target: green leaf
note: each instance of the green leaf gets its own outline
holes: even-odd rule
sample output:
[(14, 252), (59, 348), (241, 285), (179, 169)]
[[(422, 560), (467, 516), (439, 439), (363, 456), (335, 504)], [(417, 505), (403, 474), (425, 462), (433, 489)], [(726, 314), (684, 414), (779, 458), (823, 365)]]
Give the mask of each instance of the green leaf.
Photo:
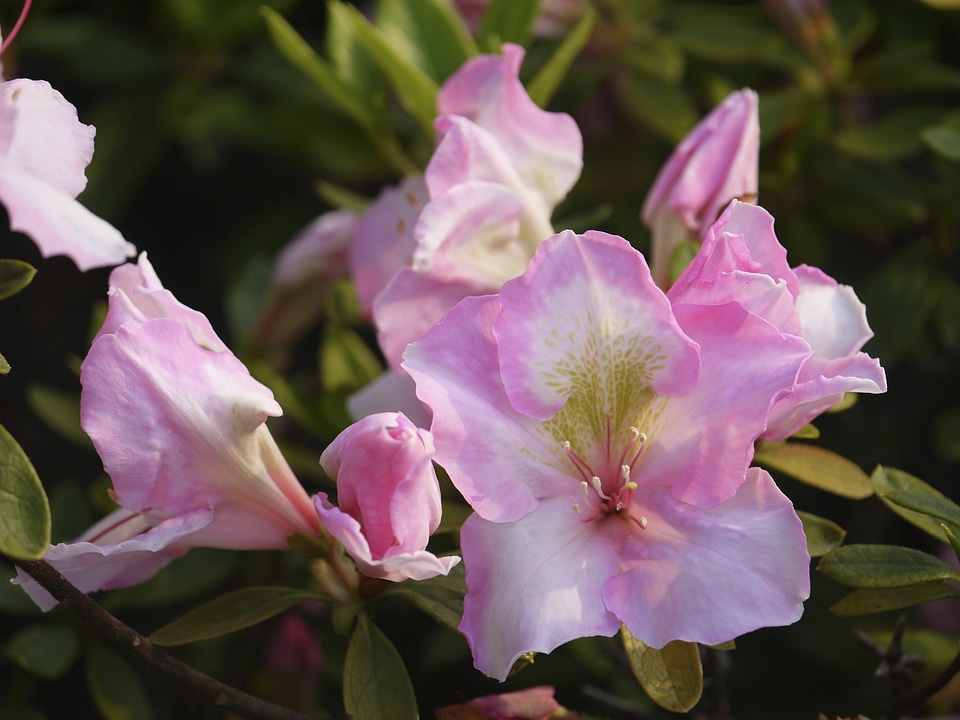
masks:
[(150, 720), (153, 716), (152, 710), (140, 677), (127, 660), (117, 652), (96, 643), (89, 649), (86, 665), (87, 681), (96, 704), (105, 720)]
[(945, 524), (941, 524), (942, 529), (957, 557), (960, 561), (960, 537)]
[(462, 563), (453, 568), (449, 575), (416, 582), (412, 581), (390, 584), (377, 598), (394, 596), (404, 598), (445, 626), (456, 631), (463, 616), (463, 600), (466, 590)]
[(336, 73), (342, 80), (356, 92), (363, 93), (365, 103), (372, 108), (376, 107), (383, 113), (386, 109), (386, 89), (383, 76), (370, 56), (361, 45), (354, 23), (339, 2), (327, 2), (328, 14), (326, 37), (326, 49)]
[(931, 7), (941, 10), (953, 10), (960, 9), (960, 0), (917, 0)]
[(633, 636), (626, 627), (622, 625), (620, 635), (633, 673), (644, 690), (652, 700), (665, 709), (674, 712), (686, 712), (693, 708), (700, 699), (703, 688), (703, 673), (697, 644), (678, 640), (672, 641), (660, 650), (652, 648)]
[(651, 74), (636, 70), (624, 76), (621, 82), (620, 95), (625, 104), (626, 110), (654, 131), (673, 143), (678, 144), (699, 119), (693, 103), (683, 89), (667, 82)]
[(346, 653), (343, 686), (345, 708), (348, 716), (356, 720), (417, 720), (418, 715), (416, 699), (411, 682), (399, 653), (386, 637), (364, 614), (360, 614)]
[(835, 405), (829, 408), (826, 412), (831, 413), (839, 413), (851, 408), (857, 403), (858, 398), (858, 394), (853, 392), (845, 392), (842, 400)]
[(835, 138), (835, 144), (839, 149), (856, 157), (873, 160), (887, 161), (902, 158), (915, 153), (921, 148), (921, 131), (936, 121), (940, 115), (940, 110), (929, 108), (913, 108), (896, 112), (869, 127), (852, 129), (838, 134)]
[(540, 0), (494, 0), (488, 6), (482, 20), (478, 35), (481, 46), (487, 51), (497, 54), (501, 43), (510, 42), (525, 46), (529, 41), (534, 23), (540, 10)]
[(308, 44), (286, 21), (280, 14), (268, 7), (262, 7), (261, 12), (266, 22), (271, 37), (278, 51), (294, 66), (308, 77), (331, 99), (335, 102), (360, 125), (371, 130), (376, 128), (377, 122), (371, 108), (358, 87), (349, 84), (339, 77), (330, 64), (319, 57)]
[(462, 66), (467, 59), (477, 54), (478, 49), (461, 16), (448, 0), (379, 0), (376, 13), (377, 25), (398, 50), (430, 76), (436, 83), (441, 83)]
[(322, 594), (283, 587), (265, 587), (244, 588), (219, 597), (194, 609), (153, 633), (150, 638), (156, 645), (173, 646), (221, 636), (265, 621), (301, 602), (324, 599)]
[(581, 49), (586, 45), (592, 34), (595, 22), (595, 12), (589, 7), (579, 22), (565, 37), (546, 63), (528, 85), (527, 90), (529, 95), (534, 102), (541, 107), (546, 107), (569, 70)]
[(0, 375), (5, 375), (9, 373), (11, 369), (9, 363), (4, 356), (0, 355)]
[(826, 519), (806, 512), (798, 511), (797, 513), (802, 522), (807, 541), (808, 554), (812, 557), (820, 557), (840, 546), (846, 535), (846, 531), (836, 523)]
[(847, 595), (829, 609), (838, 616), (855, 616), (911, 607), (918, 604), (950, 597), (960, 597), (960, 591), (942, 582), (931, 582), (903, 587), (859, 589)]
[(373, 25), (353, 6), (334, 3), (330, 7), (340, 7), (345, 15), (353, 22), (354, 29), (361, 44), (384, 74), (390, 79), (400, 102), (419, 124), (426, 137), (434, 137), (433, 120), (436, 115), (436, 97), (439, 87), (425, 72), (398, 51), (380, 29)]
[(0, 552), (12, 558), (33, 560), (43, 556), (50, 544), (51, 520), (48, 501), (40, 481), (32, 465), (20, 446), (4, 428), (0, 425)]
[(822, 558), (816, 568), (832, 580), (851, 587), (864, 588), (895, 588), (945, 580), (960, 580), (960, 574), (932, 555), (911, 548), (889, 545), (846, 545), (832, 551)]
[(75, 392), (68, 392), (49, 386), (34, 382), (29, 384), (26, 390), (26, 398), (28, 406), (46, 425), (64, 438), (82, 447), (93, 449), (92, 442), (80, 426), (80, 408), (79, 389)]
[(915, 526), (923, 530), (941, 542), (945, 540), (940, 520), (946, 521), (953, 532), (960, 532), (960, 509), (940, 492), (921, 480), (901, 470), (878, 466), (872, 475), (872, 480), (876, 493), (885, 504), (897, 514)]
[(77, 656), (79, 649), (79, 639), (74, 626), (45, 623), (36, 623), (28, 626), (18, 631), (8, 642), (6, 648), (7, 654), (22, 668), (47, 680), (54, 680), (62, 676), (69, 668)]
[(944, 122), (924, 128), (921, 132), (921, 138), (928, 147), (939, 154), (953, 161), (960, 161), (960, 123), (954, 122)]
[(803, 482), (843, 497), (858, 499), (869, 497), (873, 492), (873, 487), (869, 477), (853, 462), (831, 451), (814, 446), (797, 443), (770, 443), (759, 441), (754, 457), (754, 462), (770, 469), (782, 472)]
[(30, 283), (36, 273), (35, 267), (23, 261), (12, 259), (0, 259), (0, 301), (18, 293)]
[(701, 244), (690, 240), (683, 240), (673, 248), (670, 259), (668, 271), (671, 283), (675, 282), (692, 261), (699, 251)]

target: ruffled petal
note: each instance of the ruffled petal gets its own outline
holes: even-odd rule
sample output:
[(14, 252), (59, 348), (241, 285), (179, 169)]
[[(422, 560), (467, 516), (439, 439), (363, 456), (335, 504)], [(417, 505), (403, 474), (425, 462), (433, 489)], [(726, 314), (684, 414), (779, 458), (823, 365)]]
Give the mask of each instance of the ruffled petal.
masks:
[(649, 521), (645, 530), (632, 535), (622, 548), (620, 556), (625, 570), (608, 580), (601, 591), (605, 605), (639, 639), (657, 649), (676, 639), (715, 645), (758, 628), (787, 625), (799, 619), (810, 588), (809, 561), (803, 527), (789, 500), (778, 490), (767, 472), (753, 467), (735, 497), (709, 510), (675, 501), (666, 490), (640, 491), (633, 497)]
[(513, 522), (493, 523), (473, 514), (461, 528), (461, 544), (466, 570), (467, 593), (460, 628), (470, 644), (477, 669), (502, 681), (506, 678), (515, 660), (524, 652), (549, 652), (561, 644), (579, 637), (614, 634), (622, 624), (601, 602), (601, 587), (620, 570), (619, 548), (623, 541), (621, 523), (583, 523), (567, 498), (553, 498), (543, 501), (533, 512)]

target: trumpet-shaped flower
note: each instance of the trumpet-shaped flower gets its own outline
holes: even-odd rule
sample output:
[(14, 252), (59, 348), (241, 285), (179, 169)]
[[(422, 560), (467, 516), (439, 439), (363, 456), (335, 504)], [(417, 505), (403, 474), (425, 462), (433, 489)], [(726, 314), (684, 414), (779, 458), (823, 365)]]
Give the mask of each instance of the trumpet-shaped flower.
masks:
[(677, 639), (715, 644), (762, 626), (789, 624), (799, 617), (809, 586), (808, 559), (802, 527), (792, 507), (764, 471), (748, 468), (755, 439), (764, 431), (770, 408), (780, 394), (792, 388), (809, 347), (734, 301), (714, 306), (669, 301), (653, 282), (643, 257), (620, 238), (590, 231), (583, 238), (567, 231), (543, 243), (523, 275), (506, 283), (497, 296), (466, 298), (406, 353), (404, 366), (415, 380), (420, 398), (432, 408), (437, 459), (475, 511), (460, 533), (468, 588), (462, 625), (480, 670), (503, 680), (517, 657), (528, 651), (546, 652), (575, 637), (614, 634), (621, 625), (655, 648)]
[(188, 548), (199, 546), (245, 550), (286, 548), (288, 536), (298, 533), (317, 535), (320, 526), (313, 505), (281, 454), (264, 421), (282, 412), (269, 390), (256, 381), (216, 335), (205, 316), (179, 303), (161, 284), (144, 254), (137, 265), (124, 265), (112, 271), (108, 314), (81, 368), (81, 425), (91, 438), (113, 483), (113, 495), (122, 509), (71, 545), (51, 551), (47, 560), (87, 591), (140, 582)]
[(74, 199), (86, 186), (85, 169), (92, 157), (95, 129), (78, 121), (76, 109), (46, 82), (19, 79), (3, 82), (0, 86), (0, 200), (7, 209), (12, 230), (24, 232), (34, 240), (44, 257), (61, 254), (69, 256), (81, 270), (122, 263), (135, 253), (135, 249), (113, 226), (90, 212)]
[(751, 199), (758, 194), (759, 137), (758, 98), (754, 91), (745, 89), (733, 93), (698, 124), (672, 153), (658, 175), (645, 200), (642, 211), (642, 219), (652, 231), (652, 271), (655, 281), (663, 288), (669, 284), (669, 265), (674, 249), (687, 238), (699, 242), (730, 201), (736, 198)]
[(502, 56), (481, 56), (473, 59), (445, 83), (438, 96), (440, 115), (435, 124), (442, 136), (424, 175), (430, 200), (421, 210), (413, 231), (414, 248), (410, 267), (400, 270), (372, 306), (380, 345), (391, 367), (398, 370), (406, 344), (419, 338), (462, 298), (497, 291), (504, 281), (521, 274), (539, 244), (554, 233), (549, 216), (576, 181), (582, 166), (582, 138), (575, 122), (568, 115), (543, 111), (531, 100), (517, 77), (524, 53), (521, 47), (505, 43)]
[(325, 472), (337, 481), (338, 507), (333, 506), (325, 493), (318, 493), (315, 499), (316, 508), (327, 531), (339, 540), (365, 576), (398, 582), (408, 579), (421, 580), (447, 573), (461, 558), (451, 556), (439, 558), (425, 549), (429, 538), (439, 525), (441, 514), (441, 501), (439, 485), (432, 463), (433, 443), (430, 433), (417, 427), (401, 413), (379, 413), (365, 418), (344, 430), (322, 454), (320, 462)]
[[(804, 363), (793, 388), (776, 400), (763, 439), (780, 440), (790, 436), (825, 410), (839, 402), (845, 392), (881, 393), (886, 390), (885, 372), (877, 360), (859, 350), (872, 335), (867, 321), (865, 308), (850, 287), (841, 285), (818, 269), (805, 266), (790, 268), (783, 248), (775, 236), (773, 217), (761, 207), (734, 201), (707, 233), (702, 249), (667, 294), (675, 302), (713, 304), (740, 302), (787, 333), (803, 338), (810, 345), (811, 353)], [(744, 293), (744, 287), (752, 288), (751, 296)]]

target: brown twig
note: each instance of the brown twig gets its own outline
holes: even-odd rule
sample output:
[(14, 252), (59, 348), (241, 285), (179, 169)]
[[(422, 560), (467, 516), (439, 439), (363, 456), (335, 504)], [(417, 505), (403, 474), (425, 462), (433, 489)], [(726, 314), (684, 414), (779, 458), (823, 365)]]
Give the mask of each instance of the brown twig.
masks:
[(61, 604), (105, 639), (122, 650), (142, 665), (170, 679), (204, 701), (248, 720), (317, 720), (315, 716), (288, 709), (253, 696), (218, 681), (200, 672), (160, 650), (146, 637), (141, 635), (109, 613), (65, 579), (57, 570), (43, 560), (33, 561), (16, 560), (16, 564), (39, 583)]

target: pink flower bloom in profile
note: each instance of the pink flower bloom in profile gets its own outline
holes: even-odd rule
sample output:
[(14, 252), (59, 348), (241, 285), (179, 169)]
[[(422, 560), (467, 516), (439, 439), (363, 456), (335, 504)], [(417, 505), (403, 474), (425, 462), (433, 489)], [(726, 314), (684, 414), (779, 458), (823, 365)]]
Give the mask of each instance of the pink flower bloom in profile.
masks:
[(519, 46), (504, 44), (502, 57), (487, 55), (471, 59), (444, 84), (437, 97), (440, 115), (435, 124), (442, 136), (424, 175), (429, 200), (420, 213), (412, 234), (415, 243), (411, 267), (400, 270), (373, 304), (379, 344), (392, 368), (399, 371), (403, 351), (409, 342), (417, 339), (465, 296), (496, 292), (504, 281), (521, 274), (539, 244), (554, 233), (550, 214), (578, 179), (582, 165), (582, 137), (572, 117), (542, 110), (529, 98), (518, 76), (524, 52)]
[(644, 222), (652, 230), (651, 266), (654, 279), (661, 287), (668, 287), (670, 261), (675, 248), (686, 239), (699, 242), (724, 208), (735, 198), (751, 200), (758, 194), (759, 140), (758, 96), (753, 90), (744, 89), (733, 93), (699, 123), (678, 146), (663, 166), (645, 200), (641, 214)]
[(43, 256), (68, 255), (83, 270), (122, 263), (135, 254), (135, 249), (113, 226), (90, 212), (75, 199), (86, 185), (85, 169), (93, 155), (95, 129), (79, 122), (76, 109), (46, 82), (18, 79), (4, 82), (0, 86), (0, 200), (7, 209), (11, 230), (23, 232), (33, 239)]
[(566, 710), (554, 698), (554, 688), (549, 686), (539, 686), (523, 690), (480, 697), (474, 699), (467, 703), (439, 708), (436, 712), (437, 720), (477, 720), (481, 718), (489, 720), (578, 720), (578, 716)]
[(316, 509), (326, 530), (340, 542), (365, 576), (398, 582), (408, 579), (421, 580), (447, 573), (461, 558), (451, 556), (439, 558), (425, 549), (429, 538), (439, 525), (441, 514), (441, 501), (439, 485), (432, 463), (433, 443), (430, 433), (417, 427), (401, 413), (382, 413), (367, 417), (345, 429), (322, 454), (320, 462), (325, 472), (337, 482), (338, 507), (331, 504), (326, 493), (318, 493), (315, 499)]
[[(803, 338), (812, 351), (801, 368), (794, 386), (775, 401), (767, 427), (761, 437), (768, 440), (781, 440), (790, 436), (827, 409), (841, 401), (845, 392), (881, 393), (886, 391), (885, 372), (878, 361), (859, 350), (873, 334), (868, 325), (865, 308), (850, 287), (841, 285), (818, 269), (805, 266), (789, 268), (785, 250), (776, 238), (773, 217), (761, 207), (734, 201), (707, 233), (702, 249), (667, 294), (674, 303), (714, 304), (739, 301), (786, 333)], [(746, 299), (742, 289), (746, 284), (754, 288), (752, 299)]]
[(498, 295), (465, 299), (405, 354), (404, 366), (417, 383), (418, 395), (432, 410), (437, 459), (475, 511), (460, 531), (468, 591), (462, 625), (479, 670), (503, 680), (521, 653), (546, 652), (575, 637), (613, 634), (622, 626), (654, 648), (676, 639), (717, 644), (759, 627), (789, 624), (798, 619), (809, 590), (808, 556), (802, 526), (791, 505), (764, 470), (749, 468), (755, 439), (764, 431), (771, 403), (792, 386), (809, 350), (805, 341), (784, 333), (740, 304), (672, 304), (654, 283), (643, 257), (623, 239), (592, 231), (581, 237), (566, 231), (542, 244), (523, 275), (506, 283)]
[(112, 271), (108, 314), (81, 368), (81, 425), (93, 442), (113, 483), (114, 497), (122, 508), (74, 543), (52, 549), (46, 558), (70, 580), (86, 591), (139, 583), (190, 547), (199, 546), (243, 550), (287, 548), (287, 537), (297, 533), (317, 535), (321, 529), (313, 505), (281, 454), (265, 423), (268, 416), (279, 416), (282, 411), (269, 390), (254, 379), (217, 336), (204, 315), (179, 303), (161, 284), (144, 254), (137, 265), (126, 264)]

